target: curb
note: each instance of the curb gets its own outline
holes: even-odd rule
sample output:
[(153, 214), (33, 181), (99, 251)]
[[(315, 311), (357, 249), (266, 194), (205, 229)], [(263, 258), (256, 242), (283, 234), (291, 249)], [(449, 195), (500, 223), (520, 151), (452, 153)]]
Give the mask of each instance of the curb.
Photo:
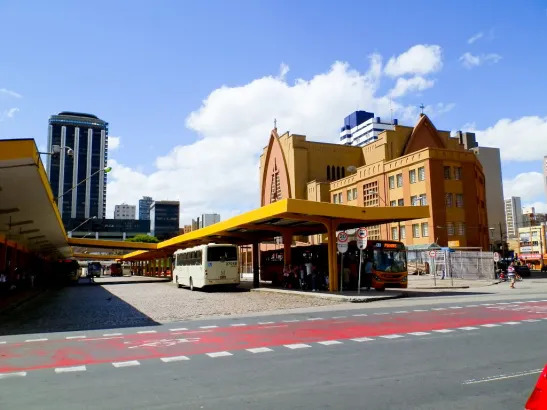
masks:
[(342, 302), (359, 303), (366, 303), (406, 297), (406, 295), (402, 292), (393, 295), (379, 296), (348, 296), (336, 294), (314, 293), (295, 291), (282, 289), (266, 288), (252, 288), (251, 291), (260, 292), (267, 292), (274, 293), (289, 294), (322, 299), (331, 300)]

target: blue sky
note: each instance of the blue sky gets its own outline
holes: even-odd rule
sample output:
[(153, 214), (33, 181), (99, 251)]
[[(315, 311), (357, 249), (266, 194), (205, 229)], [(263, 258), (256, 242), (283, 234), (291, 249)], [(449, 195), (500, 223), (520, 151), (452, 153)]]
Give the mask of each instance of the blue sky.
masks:
[[(473, 129), (489, 144), (501, 147), (506, 192), (522, 195), (524, 203), (536, 203), (547, 211), (545, 195), (536, 174), (541, 172), (541, 157), (547, 154), (547, 90), (545, 73), (547, 65), (547, 4), (543, 1), (509, 2), (468, 1), (435, 3), (430, 1), (395, 2), (259, 1), (157, 1), (97, 1), (89, 2), (0, 0), (0, 138), (35, 137), (40, 146), (45, 146), (48, 116), (63, 110), (90, 112), (110, 122), (110, 135), (119, 137), (120, 146), (111, 152), (114, 166), (108, 191), (108, 208), (122, 201), (134, 204), (140, 195), (166, 196), (182, 200), (183, 217), (214, 210), (225, 216), (257, 205), (256, 158), (267, 141), (274, 115), (278, 118), (279, 128), (334, 142), (345, 114), (354, 109), (385, 110), (385, 98), (401, 78), (422, 84), (394, 98), (395, 116), (412, 126), (418, 106), (423, 102), (437, 127), (444, 130)], [(389, 59), (400, 55), (418, 45), (439, 48), (437, 66), (401, 68), (399, 75), (385, 71)], [(366, 81), (362, 91), (345, 99), (340, 93), (355, 73)], [(371, 55), (382, 56), (382, 74), (371, 80)], [(327, 121), (321, 111), (334, 103), (340, 108), (339, 98), (348, 104)], [(336, 61), (347, 63), (339, 75), (333, 68)], [(224, 157), (237, 161), (242, 168), (233, 169)], [(214, 184), (220, 173), (231, 180)], [(196, 183), (213, 185), (209, 191)], [(295, 82), (305, 82), (307, 87), (297, 87)], [(370, 97), (360, 97), (373, 87)], [(317, 97), (309, 101), (306, 91)], [(217, 192), (222, 199), (210, 199)]]

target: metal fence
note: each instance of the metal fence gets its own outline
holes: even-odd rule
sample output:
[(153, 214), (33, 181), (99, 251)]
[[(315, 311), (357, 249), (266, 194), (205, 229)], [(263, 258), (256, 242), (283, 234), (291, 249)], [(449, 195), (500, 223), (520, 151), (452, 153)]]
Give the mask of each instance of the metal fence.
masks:
[(430, 274), (440, 278), (447, 278), (473, 280), (486, 279), (495, 279), (495, 274), (493, 258), (491, 252), (485, 252), (475, 249), (459, 249), (455, 250), (439, 249), (430, 249), (426, 250), (409, 250), (407, 254), (409, 274)]

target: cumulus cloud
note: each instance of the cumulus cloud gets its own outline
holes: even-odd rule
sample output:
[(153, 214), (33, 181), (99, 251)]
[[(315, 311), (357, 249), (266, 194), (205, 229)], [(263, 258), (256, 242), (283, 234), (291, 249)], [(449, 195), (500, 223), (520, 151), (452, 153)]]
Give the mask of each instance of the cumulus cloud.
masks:
[(421, 76), (415, 76), (407, 79), (402, 77), (398, 78), (394, 87), (388, 94), (392, 97), (399, 97), (403, 96), (409, 92), (420, 91), (433, 87), (435, 80), (429, 80)]
[(470, 131), (475, 132), (480, 145), (498, 147), (500, 148), (502, 160), (530, 161), (541, 160), (546, 152), (539, 148), (547, 146), (547, 117), (531, 116), (526, 116), (515, 120), (507, 119), (502, 119), (498, 121), (492, 126), (484, 130), (469, 129)]
[(22, 98), (22, 95), (14, 91), (6, 89), (7, 88), (0, 88), (0, 94), (1, 94), (16, 98)]
[[(181, 224), (189, 223), (190, 219), (207, 212), (217, 212), (224, 219), (236, 214), (259, 206), (259, 157), (268, 141), (275, 117), (279, 133), (289, 131), (307, 135), (309, 140), (336, 143), (343, 118), (359, 107), (374, 112), (379, 116), (388, 117), (391, 108), (398, 118), (410, 112), (409, 107), (403, 105), (390, 96), (377, 94), (383, 74), (382, 57), (378, 54), (372, 54), (368, 68), (364, 71), (356, 70), (344, 62), (336, 62), (327, 70), (308, 79), (298, 79), (289, 83), (286, 78), (289, 68), (287, 64), (281, 64), (278, 74), (261, 77), (240, 86), (223, 86), (212, 91), (202, 102), (200, 106), (186, 117), (185, 124), (198, 138), (192, 143), (177, 146), (156, 159), (154, 171), (149, 174), (136, 170), (116, 161), (115, 152), (108, 164), (114, 168), (108, 176), (108, 194), (107, 215), (111, 215), (115, 204), (123, 202), (137, 204), (138, 199), (144, 195), (149, 195), (158, 200), (179, 200), (181, 204)], [(416, 117), (409, 119), (411, 125), (416, 122)]]
[(412, 47), (410, 49), (396, 57), (395, 56), (390, 58), (385, 68), (385, 73), (390, 76), (395, 77), (407, 74), (423, 75), (439, 71), (442, 67), (442, 50), (440, 46), (436, 45), (426, 45), (420, 44)]
[(500, 61), (502, 57), (498, 54), (494, 53), (477, 55), (474, 55), (466, 51), (459, 59), (462, 64), (465, 68), (470, 69), (482, 65), (486, 63), (490, 64), (494, 64)]
[(468, 45), (469, 44), (472, 44), (483, 37), (484, 35), (483, 31), (475, 34), (467, 40)]
[(121, 139), (120, 137), (108, 135), (108, 150), (111, 151), (115, 150), (120, 147)]
[(547, 204), (545, 201), (539, 200), (544, 198), (543, 184), (543, 175), (538, 172), (525, 172), (517, 175), (513, 178), (504, 180), (503, 185), (504, 193), (506, 198), (513, 196), (521, 197), (521, 202), (523, 206), (533, 206), (538, 213), (547, 212)]
[(19, 111), (20, 111), (19, 108), (13, 107), (15, 108), (11, 108), (1, 111), (0, 114), (0, 122), (6, 120), (4, 119), (9, 119), (13, 118), (15, 114)]

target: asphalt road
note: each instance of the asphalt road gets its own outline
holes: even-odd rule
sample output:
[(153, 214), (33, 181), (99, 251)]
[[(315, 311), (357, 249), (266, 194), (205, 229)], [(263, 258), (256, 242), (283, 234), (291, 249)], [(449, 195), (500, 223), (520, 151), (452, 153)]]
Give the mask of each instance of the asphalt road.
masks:
[(370, 409), (521, 409), (547, 359), (545, 340), (547, 332), (547, 299), (516, 299), (508, 302), (505, 297), (501, 302), (428, 304), (405, 307), (387, 307), (340, 310), (324, 308), (313, 312), (194, 321), (121, 328), (76, 330), (33, 334), (13, 332), (0, 338), (0, 409), (108, 408), (271, 409), (365, 408)]

